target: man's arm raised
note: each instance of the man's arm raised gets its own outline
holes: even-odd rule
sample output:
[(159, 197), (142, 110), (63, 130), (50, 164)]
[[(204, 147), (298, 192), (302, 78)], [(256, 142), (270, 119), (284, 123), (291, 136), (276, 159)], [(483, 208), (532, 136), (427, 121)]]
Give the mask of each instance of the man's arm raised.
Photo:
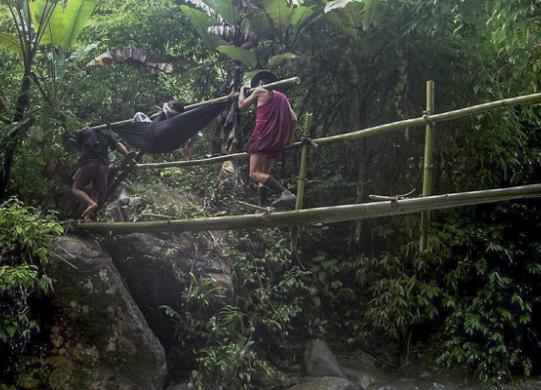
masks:
[(257, 103), (257, 101), (259, 97), (264, 90), (265, 89), (259, 88), (254, 89), (250, 96), (249, 95), (246, 99), (245, 93), (245, 89), (248, 87), (243, 86), (240, 91), (238, 101), (238, 107), (241, 111), (245, 110), (251, 106), (252, 104)]

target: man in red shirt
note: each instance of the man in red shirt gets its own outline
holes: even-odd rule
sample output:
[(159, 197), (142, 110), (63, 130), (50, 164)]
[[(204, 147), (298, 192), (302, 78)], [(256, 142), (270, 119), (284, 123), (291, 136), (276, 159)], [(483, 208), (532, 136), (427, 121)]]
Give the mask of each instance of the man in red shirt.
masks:
[(290, 207), (294, 204), (296, 196), (287, 190), (270, 174), (274, 161), (281, 159), (284, 149), (291, 141), (294, 128), (297, 122), (297, 117), (292, 109), (287, 96), (278, 91), (269, 91), (260, 86), (278, 80), (271, 72), (263, 71), (255, 75), (251, 83), (252, 88), (256, 87), (247, 98), (245, 91), (246, 87), (242, 87), (239, 95), (238, 106), (240, 110), (247, 110), (252, 104), (257, 104), (256, 119), (256, 125), (245, 147), (246, 151), (250, 153), (250, 178), (258, 183), (258, 205), (265, 206), (269, 188), (280, 196), (271, 205), (277, 208), (285, 208)]

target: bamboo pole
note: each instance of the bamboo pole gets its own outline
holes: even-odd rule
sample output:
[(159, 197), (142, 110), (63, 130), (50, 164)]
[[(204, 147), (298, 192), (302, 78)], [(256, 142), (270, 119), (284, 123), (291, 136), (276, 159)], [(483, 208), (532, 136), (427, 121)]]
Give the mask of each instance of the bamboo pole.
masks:
[(227, 230), (281, 227), (321, 223), (329, 223), (415, 213), (427, 210), (432, 210), (482, 204), (508, 200), (541, 197), (541, 183), (523, 186), (440, 195), (394, 201), (324, 207), (283, 212), (274, 212), (270, 214), (231, 216), (164, 221), (103, 223), (84, 223), (71, 225), (72, 229), (83, 231), (124, 233), (141, 232), (170, 232)]
[(202, 165), (216, 163), (220, 163), (226, 161), (243, 160), (248, 159), (249, 155), (250, 154), (243, 152), (237, 153), (203, 159), (191, 160), (178, 161), (157, 163), (152, 163), (138, 164), (137, 168), (151, 168), (158, 169), (171, 167), (175, 167), (182, 168), (186, 167)]
[[(113, 194), (114, 192), (126, 178), (131, 172), (133, 172), (136, 167), (128, 164), (126, 162), (123, 167), (114, 180), (108, 187), (105, 193), (98, 203), (98, 207), (96, 211), (99, 211), (105, 204)], [(139, 151), (134, 158), (135, 161), (138, 162), (143, 158), (144, 152)]]
[[(298, 210), (302, 209), (303, 203), (305, 184), (307, 173), (307, 165), (308, 149), (308, 145), (304, 144), (301, 148), (299, 172), (297, 182), (297, 190), (296, 199), (295, 210)], [(292, 241), (291, 246), (293, 254), (297, 252), (298, 246), (299, 232), (298, 227), (294, 227), (291, 232), (292, 236)], [(303, 137), (309, 137), (310, 133), (310, 129), (312, 120), (312, 113), (306, 113), (303, 133)]]
[[(473, 106), (442, 113), (404, 120), (351, 132), (328, 137), (318, 138), (312, 140), (319, 145), (324, 145), (340, 141), (348, 141), (385, 133), (395, 130), (424, 125), (431, 122), (437, 123), (461, 118), (492, 110), (524, 104), (533, 104), (541, 102), (541, 93), (538, 93), (505, 99)], [(215, 158), (187, 161), (181, 161), (164, 163), (167, 167), (200, 165), (232, 160), (241, 160), (249, 158), (247, 153), (238, 153), (230, 155), (226, 155)], [(140, 164), (139, 168), (160, 168), (165, 165), (156, 164)], [(288, 146), (288, 149), (301, 146), (299, 141)], [(192, 161), (198, 161), (192, 165)]]
[[(300, 163), (299, 174), (297, 182), (297, 195), (296, 201), (295, 210), (301, 209), (303, 205), (305, 183), (307, 172), (308, 145), (304, 144), (301, 148)], [(305, 124), (303, 132), (303, 137), (309, 137), (310, 133), (310, 129), (312, 120), (312, 113), (306, 113), (305, 118)]]
[[(430, 122), (426, 123), (425, 138), (424, 159), (423, 180), (423, 185), (422, 196), (425, 197), (432, 195), (432, 174), (433, 164), (432, 160), (434, 141), (434, 124)], [(430, 211), (426, 210), (421, 213), (421, 223), (420, 228), (421, 232), (420, 241), (420, 251), (425, 253), (428, 249), (428, 238), (430, 219)], [(426, 86), (426, 110), (425, 115), (429, 116), (433, 114), (435, 107), (435, 96), (434, 92), (435, 86), (433, 81), (427, 81)]]
[[(185, 106), (185, 110), (189, 110), (213, 104), (229, 101), (238, 98), (239, 92), (234, 94), (220, 97), (208, 100)], [(288, 86), (292, 84), (300, 84), (300, 77), (294, 77), (263, 85), (263, 87), (269, 90), (272, 90)], [(105, 129), (111, 126), (120, 125), (133, 122), (131, 119), (116, 122), (109, 124), (99, 125), (90, 127), (84, 129), (96, 130)]]

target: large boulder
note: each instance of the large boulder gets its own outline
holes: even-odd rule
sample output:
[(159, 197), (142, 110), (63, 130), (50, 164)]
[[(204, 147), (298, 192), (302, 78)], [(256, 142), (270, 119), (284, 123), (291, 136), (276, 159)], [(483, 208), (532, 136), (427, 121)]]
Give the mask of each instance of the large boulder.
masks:
[(179, 312), (182, 307), (182, 294), (193, 282), (193, 278), (211, 278), (230, 292), (232, 288), (232, 279), (231, 266), (224, 254), (225, 241), (222, 234), (203, 232), (160, 235), (137, 233), (114, 237), (103, 242), (105, 246), (149, 324), (167, 350), (173, 345), (175, 334), (174, 326), (161, 307), (168, 306)]
[(110, 258), (103, 250), (99, 243), (92, 239), (65, 236), (59, 239), (53, 250), (53, 258), (47, 270), (49, 276), (53, 279), (54, 289), (53, 306), (55, 311), (51, 333), (52, 351), (47, 361), (50, 369), (49, 386), (54, 389), (163, 389), (167, 369), (164, 350), (159, 341), (150, 329), (144, 317), (130, 295)]
[(328, 346), (327, 343), (321, 340), (312, 340), (307, 343), (303, 357), (302, 372), (304, 376), (311, 377), (336, 377), (347, 378), (337, 359)]
[(367, 353), (358, 350), (353, 356), (340, 360), (340, 363), (346, 376), (353, 382), (357, 384), (361, 389), (366, 390), (372, 384), (377, 383), (381, 383), (389, 381), (391, 376), (380, 369), (376, 366), (376, 359)]

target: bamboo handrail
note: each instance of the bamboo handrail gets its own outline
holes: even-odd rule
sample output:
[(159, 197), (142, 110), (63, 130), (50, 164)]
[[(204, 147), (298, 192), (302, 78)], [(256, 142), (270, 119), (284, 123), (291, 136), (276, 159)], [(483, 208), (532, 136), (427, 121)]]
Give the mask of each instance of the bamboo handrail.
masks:
[[(491, 102), (437, 114), (427, 115), (421, 117), (399, 121), (346, 133), (336, 135), (327, 137), (317, 138), (313, 140), (319, 145), (324, 145), (339, 141), (358, 139), (374, 135), (382, 134), (390, 131), (434, 123), (442, 122), (461, 118), (483, 112), (523, 104), (532, 104), (541, 102), (541, 93), (535, 93)], [(232, 160), (241, 160), (249, 158), (247, 153), (235, 153), (235, 154), (220, 156), (207, 159), (178, 161), (174, 162), (145, 164), (140, 164), (138, 168), (182, 167), (214, 163)], [(288, 148), (298, 147), (301, 146), (301, 142), (297, 142), (290, 145)]]
[(508, 200), (541, 197), (541, 183), (523, 186), (457, 193), (393, 201), (324, 207), (259, 215), (243, 215), (164, 221), (137, 222), (95, 223), (84, 223), (71, 225), (72, 229), (86, 231), (123, 233), (146, 232), (169, 232), (227, 230), (281, 227), (320, 223), (329, 223), (415, 213), (426, 210), (432, 210), (482, 204)]
[[(239, 93), (237, 93), (208, 100), (188, 105), (184, 107), (185, 110), (189, 110), (213, 104), (220, 103), (232, 100), (238, 97)], [(300, 84), (300, 77), (294, 77), (263, 85), (263, 87), (269, 90), (273, 90), (278, 88), (287, 86), (293, 84)], [(108, 128), (110, 126), (120, 125), (132, 122), (132, 119), (128, 119), (108, 124), (99, 125), (85, 128), (91, 130), (99, 130)]]

